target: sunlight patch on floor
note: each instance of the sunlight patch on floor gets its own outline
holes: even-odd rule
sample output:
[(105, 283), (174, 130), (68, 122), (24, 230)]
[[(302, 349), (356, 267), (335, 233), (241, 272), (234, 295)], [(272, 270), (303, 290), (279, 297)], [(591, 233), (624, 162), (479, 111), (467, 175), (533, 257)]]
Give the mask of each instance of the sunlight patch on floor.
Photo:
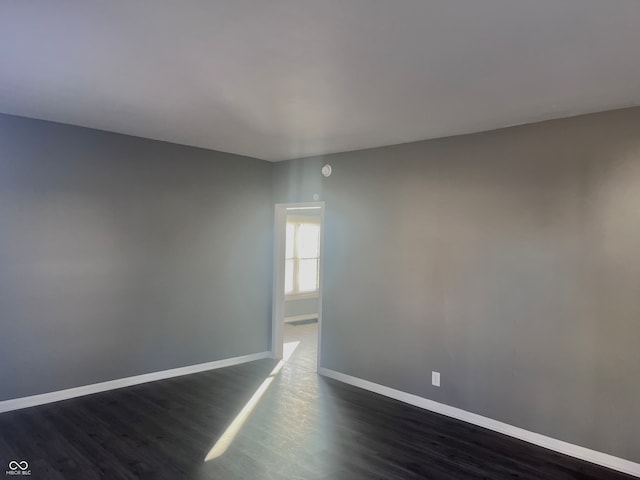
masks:
[(284, 365), (291, 357), (300, 342), (296, 341), (283, 344), (283, 357), (274, 368), (266, 379), (262, 383), (232, 422), (227, 428), (214, 445), (205, 458), (205, 462), (219, 457), (224, 454), (239, 432), (251, 413)]

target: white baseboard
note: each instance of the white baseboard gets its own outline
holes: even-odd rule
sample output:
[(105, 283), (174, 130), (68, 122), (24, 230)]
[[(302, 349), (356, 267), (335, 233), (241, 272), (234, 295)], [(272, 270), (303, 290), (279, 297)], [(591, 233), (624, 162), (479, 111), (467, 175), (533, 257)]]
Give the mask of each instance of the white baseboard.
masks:
[(318, 374), (370, 391), (431, 411), (498, 432), (542, 447), (634, 476), (640, 477), (640, 464), (617, 457), (546, 436), (441, 403), (345, 374), (324, 368), (318, 368)]
[(313, 314), (308, 314), (293, 316), (285, 317), (283, 322), (288, 323), (298, 321), (308, 320), (312, 319), (316, 319), (318, 318), (318, 314), (317, 313)]
[(182, 367), (139, 375), (67, 389), (8, 400), (0, 401), (0, 413), (44, 404), (86, 395), (140, 384), (225, 367), (271, 357), (271, 351), (252, 354)]

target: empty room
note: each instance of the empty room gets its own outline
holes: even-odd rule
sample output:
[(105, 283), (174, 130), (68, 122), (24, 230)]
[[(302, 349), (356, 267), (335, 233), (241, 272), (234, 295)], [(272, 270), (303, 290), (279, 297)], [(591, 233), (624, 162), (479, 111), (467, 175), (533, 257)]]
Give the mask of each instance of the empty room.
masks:
[(636, 0), (336, 0), (32, 1), (0, 0), (0, 476), (55, 480), (277, 480), (630, 480), (640, 477), (640, 2)]

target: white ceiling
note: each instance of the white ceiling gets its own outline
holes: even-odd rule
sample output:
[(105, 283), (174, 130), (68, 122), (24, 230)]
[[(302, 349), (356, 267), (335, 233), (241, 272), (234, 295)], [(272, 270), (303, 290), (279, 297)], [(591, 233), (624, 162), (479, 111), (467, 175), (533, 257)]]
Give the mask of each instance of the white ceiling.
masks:
[(640, 100), (640, 0), (112, 0), (100, 2), (81, 0), (0, 0), (0, 111), (241, 154), (269, 160), (277, 160), (419, 140), (638, 104)]

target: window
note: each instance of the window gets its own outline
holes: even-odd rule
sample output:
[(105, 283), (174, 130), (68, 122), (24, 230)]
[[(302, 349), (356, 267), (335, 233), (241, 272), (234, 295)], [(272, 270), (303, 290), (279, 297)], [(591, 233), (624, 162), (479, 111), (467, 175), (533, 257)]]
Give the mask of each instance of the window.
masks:
[(319, 270), (320, 230), (319, 219), (295, 216), (288, 216), (286, 228), (286, 253), (285, 276), (285, 294), (290, 295), (317, 292), (319, 288)]

